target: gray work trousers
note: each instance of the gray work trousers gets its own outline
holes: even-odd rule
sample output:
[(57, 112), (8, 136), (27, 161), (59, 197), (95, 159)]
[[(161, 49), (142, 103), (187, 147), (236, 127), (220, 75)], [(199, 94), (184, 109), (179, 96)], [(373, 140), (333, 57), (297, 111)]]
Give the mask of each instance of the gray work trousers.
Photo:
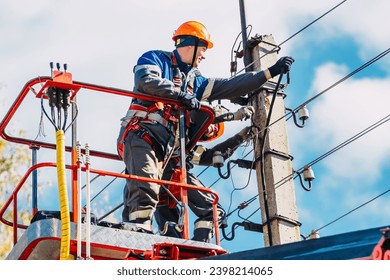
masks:
[[(206, 221), (213, 222), (213, 214), (212, 205), (214, 198), (212, 194), (204, 192), (197, 190), (189, 189), (187, 193), (188, 197), (188, 205), (191, 210), (197, 217), (195, 225), (202, 221)], [(162, 230), (164, 226), (167, 221), (171, 222), (178, 223), (179, 215), (179, 211), (175, 208), (171, 208), (167, 205), (158, 205), (155, 214), (156, 221), (160, 230)], [(205, 187), (201, 181), (193, 174), (191, 172), (187, 172), (187, 184), (201, 187)], [(169, 163), (163, 173), (163, 180), (170, 180), (172, 176), (173, 172), (173, 168)], [(217, 205), (218, 221), (222, 222), (225, 212), (219, 203)], [(163, 192), (163, 189), (159, 190)]]
[[(132, 221), (139, 222), (144, 220), (150, 222), (152, 219), (158, 200), (158, 195), (160, 187), (157, 183), (144, 182), (133, 180), (126, 180), (123, 197), (124, 201), (124, 208), (122, 214), (122, 221), (127, 222)], [(162, 173), (162, 161), (159, 161), (157, 155), (150, 145), (142, 138), (132, 131), (130, 131), (125, 139), (124, 152), (123, 159), (129, 174), (155, 179), (161, 179)]]
[[(125, 138), (123, 159), (129, 174), (148, 178), (170, 180), (174, 169), (172, 165), (168, 164), (164, 172), (164, 177), (162, 167), (163, 163), (160, 159), (161, 155), (157, 156), (151, 145), (131, 130)], [(127, 222), (131, 221), (140, 223), (146, 221), (151, 222), (153, 216), (158, 202), (158, 195), (161, 187), (156, 183), (142, 182), (134, 180), (126, 180), (126, 184), (123, 195), (124, 203), (124, 208), (122, 212), (122, 221)], [(212, 203), (214, 199), (211, 194), (195, 190), (188, 190), (189, 207), (198, 218), (196, 222), (201, 221), (213, 221)], [(197, 186), (203, 186), (196, 176), (189, 172), (187, 174), (187, 183)], [(166, 135), (164, 142), (168, 143), (170, 138), (169, 134), (161, 130), (159, 134), (161, 138)], [(160, 229), (164, 226), (166, 219), (159, 219), (156, 215), (156, 219)], [(219, 204), (218, 207), (218, 218), (221, 219), (225, 212)], [(177, 216), (175, 214), (167, 220), (177, 222)], [(122, 127), (120, 134), (125, 130)]]

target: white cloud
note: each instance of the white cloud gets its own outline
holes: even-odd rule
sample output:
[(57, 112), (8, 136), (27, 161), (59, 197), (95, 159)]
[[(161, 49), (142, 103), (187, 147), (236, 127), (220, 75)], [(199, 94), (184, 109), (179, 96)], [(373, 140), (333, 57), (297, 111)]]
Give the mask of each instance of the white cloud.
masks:
[[(388, 91), (390, 80), (375, 78), (369, 78), (356, 80), (351, 78), (319, 97), (311, 107), (311, 118), (306, 132), (311, 140), (312, 145), (318, 149), (327, 151), (359, 133), (376, 122), (389, 115), (388, 105), (390, 101)], [(334, 175), (357, 180), (364, 178), (368, 179), (370, 173), (374, 180), (379, 174), (380, 167), (389, 156), (390, 146), (390, 134), (389, 129), (390, 121), (381, 126), (341, 150), (325, 163), (327, 167)], [(319, 68), (313, 81), (313, 92), (319, 92), (327, 85), (339, 80), (347, 74), (346, 68), (331, 64), (327, 64)]]

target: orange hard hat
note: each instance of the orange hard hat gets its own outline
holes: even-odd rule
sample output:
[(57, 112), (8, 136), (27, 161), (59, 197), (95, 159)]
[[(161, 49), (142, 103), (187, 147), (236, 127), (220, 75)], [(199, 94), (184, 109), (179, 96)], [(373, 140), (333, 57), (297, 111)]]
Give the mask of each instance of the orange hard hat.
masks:
[(177, 46), (178, 44), (177, 40), (181, 38), (179, 37), (186, 36), (191, 36), (195, 37), (204, 42), (209, 49), (213, 47), (213, 43), (210, 40), (210, 35), (208, 31), (205, 26), (201, 23), (196, 21), (188, 21), (179, 26), (179, 27), (174, 33), (172, 38)]
[(210, 136), (207, 132), (198, 140), (201, 142), (207, 142), (215, 140), (224, 134), (224, 124), (225, 123), (221, 122), (219, 123), (210, 124), (209, 128), (213, 127), (212, 128), (211, 130), (211, 134)]

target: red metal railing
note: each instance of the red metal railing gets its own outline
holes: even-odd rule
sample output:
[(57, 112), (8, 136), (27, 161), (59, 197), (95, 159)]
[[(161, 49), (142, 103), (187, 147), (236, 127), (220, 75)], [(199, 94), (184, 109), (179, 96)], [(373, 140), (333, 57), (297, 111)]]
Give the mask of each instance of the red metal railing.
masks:
[[(0, 136), (7, 141), (20, 144), (56, 150), (56, 145), (53, 143), (38, 141), (9, 135), (6, 131), (7, 126), (26, 97), (31, 91), (30, 89), (39, 84), (43, 85), (35, 97), (41, 98), (49, 87), (55, 87), (69, 90), (72, 98), (82, 89), (139, 99), (164, 102), (180, 106), (177, 101), (165, 99), (153, 96), (133, 92), (116, 88), (108, 87), (69, 80), (53, 79), (49, 77), (38, 77), (27, 82), (0, 124)], [(186, 184), (186, 176), (185, 163), (183, 163), (184, 167), (181, 171), (180, 182), (177, 182), (153, 179), (103, 170), (94, 169), (90, 169), (90, 172), (99, 175), (154, 183), (175, 186), (182, 188), (182, 201), (187, 203), (187, 189), (195, 189), (212, 194), (214, 197), (213, 208), (216, 245), (220, 244), (218, 227), (217, 212), (217, 206), (219, 198), (217, 193), (210, 189)], [(18, 204), (17, 200), (18, 194), (22, 187), (30, 176), (32, 172), (40, 168), (51, 167), (56, 167), (56, 163), (50, 162), (42, 162), (31, 166), (21, 180), (3, 206), (0, 210), (0, 221), (9, 226), (12, 226), (14, 231), (14, 243), (17, 243), (17, 238), (18, 228), (26, 229), (28, 225), (19, 224), (17, 220)], [(200, 138), (206, 131), (208, 126), (212, 123), (214, 116), (213, 110), (207, 106), (201, 106), (201, 110), (209, 116), (194, 136), (186, 145), (186, 151), (191, 150)], [(75, 148), (67, 145), (64, 150), (71, 153), (72, 157), (72, 164), (66, 166), (71, 172), (73, 186), (77, 183), (76, 171), (79, 166), (74, 159)], [(94, 150), (90, 150), (90, 155), (101, 158), (112, 160), (120, 160), (118, 155), (102, 151)], [(72, 196), (73, 220), (76, 220), (76, 215), (79, 205), (77, 205), (77, 189), (73, 187), (71, 192)], [(11, 204), (13, 202), (13, 221), (6, 220), (4, 216)], [(185, 220), (184, 237), (188, 238), (188, 213), (186, 213)], [(57, 75), (61, 75), (65, 73), (55, 71)], [(32, 213), (38, 210), (32, 209)], [(85, 171), (84, 167), (80, 170)]]

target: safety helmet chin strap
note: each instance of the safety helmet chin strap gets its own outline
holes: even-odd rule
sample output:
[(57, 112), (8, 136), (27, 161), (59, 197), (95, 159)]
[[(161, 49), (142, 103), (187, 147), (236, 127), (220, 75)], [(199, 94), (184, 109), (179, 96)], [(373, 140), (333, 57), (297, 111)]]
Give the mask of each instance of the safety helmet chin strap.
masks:
[(199, 45), (199, 41), (200, 39), (196, 37), (194, 48), (194, 51), (192, 60), (191, 67), (194, 67), (194, 63), (196, 58), (197, 50)]

